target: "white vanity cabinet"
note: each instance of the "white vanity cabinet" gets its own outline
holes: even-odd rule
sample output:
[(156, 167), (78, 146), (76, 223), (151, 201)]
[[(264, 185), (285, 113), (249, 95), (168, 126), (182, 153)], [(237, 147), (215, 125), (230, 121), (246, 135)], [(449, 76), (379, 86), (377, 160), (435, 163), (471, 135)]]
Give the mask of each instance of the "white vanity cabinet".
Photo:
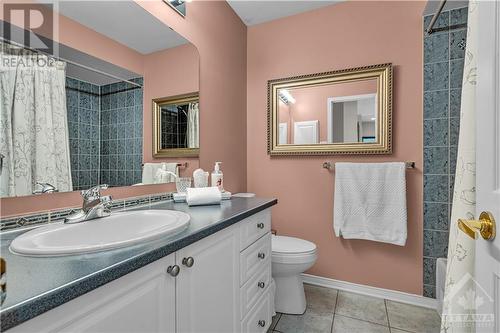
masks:
[(270, 228), (271, 218), (270, 209), (266, 209), (156, 261), (34, 318), (7, 331), (8, 333), (23, 332), (135, 332), (182, 333), (223, 332), (265, 333), (271, 324), (271, 305), (272, 299), (270, 294), (271, 272), (271, 241)]
[(160, 332), (171, 333), (175, 332), (175, 279), (166, 273), (166, 268), (175, 264), (175, 255), (171, 254), (163, 258), (81, 296), (38, 316), (7, 331), (11, 333), (18, 332), (86, 332), (90, 333), (103, 332), (114, 332), (118, 333), (127, 332), (133, 333), (142, 332)]
[(177, 280), (176, 290), (177, 326), (177, 332), (224, 332), (231, 333), (239, 331), (239, 250), (240, 242), (238, 224), (230, 227), (179, 250), (176, 254), (176, 264), (181, 268)]

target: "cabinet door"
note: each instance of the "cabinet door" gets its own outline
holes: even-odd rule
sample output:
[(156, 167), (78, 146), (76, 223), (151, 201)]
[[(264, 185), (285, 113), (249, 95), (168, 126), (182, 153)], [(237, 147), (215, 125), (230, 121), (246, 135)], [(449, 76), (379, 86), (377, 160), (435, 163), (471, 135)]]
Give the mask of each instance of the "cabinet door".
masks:
[(175, 263), (175, 254), (170, 255), (111, 282), (22, 324), (11, 329), (7, 333), (22, 332), (97, 332), (101, 333), (114, 332), (148, 332), (175, 333), (175, 278), (166, 273), (167, 267)]
[[(194, 332), (198, 333), (207, 332), (236, 332), (240, 331), (239, 276), (239, 230), (236, 226), (232, 226), (176, 252), (176, 261), (181, 269), (177, 279), (176, 294), (177, 316), (177, 333), (183, 333)], [(183, 263), (183, 259), (194, 258), (194, 264), (189, 268)]]

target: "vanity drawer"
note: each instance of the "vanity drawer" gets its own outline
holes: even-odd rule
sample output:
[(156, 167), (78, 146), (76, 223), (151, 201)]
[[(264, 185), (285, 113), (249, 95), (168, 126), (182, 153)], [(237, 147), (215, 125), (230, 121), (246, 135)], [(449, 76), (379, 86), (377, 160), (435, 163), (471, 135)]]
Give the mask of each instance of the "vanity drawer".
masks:
[(241, 288), (240, 292), (241, 312), (241, 318), (244, 318), (260, 297), (265, 293), (269, 293), (269, 286), (271, 282), (271, 267), (263, 267), (261, 271), (260, 271), (246, 282)]
[(242, 322), (241, 333), (266, 333), (270, 325), (272, 320), (271, 313), (271, 302), (270, 293), (266, 292), (259, 300), (257, 304), (251, 309), (247, 316)]
[(240, 285), (242, 285), (252, 276), (259, 271), (264, 267), (271, 267), (271, 234), (269, 233), (264, 236), (240, 253)]
[(246, 248), (262, 236), (271, 230), (271, 212), (269, 208), (254, 215), (249, 217), (242, 222), (240, 225), (241, 238), (240, 236), (241, 243), (240, 250), (242, 250)]

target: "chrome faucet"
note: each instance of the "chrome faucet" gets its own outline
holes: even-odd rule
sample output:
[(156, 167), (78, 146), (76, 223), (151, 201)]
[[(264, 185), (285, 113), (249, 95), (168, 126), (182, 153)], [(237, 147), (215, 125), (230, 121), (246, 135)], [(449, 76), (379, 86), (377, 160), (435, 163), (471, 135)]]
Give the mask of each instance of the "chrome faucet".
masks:
[(98, 185), (87, 190), (80, 191), (83, 199), (82, 209), (75, 213), (65, 218), (64, 223), (68, 224), (77, 223), (90, 220), (108, 216), (111, 214), (110, 203), (113, 197), (109, 196), (101, 196), (100, 189), (107, 189), (109, 185), (103, 184), (102, 185)]
[(33, 191), (33, 194), (40, 194), (49, 193), (58, 192), (58, 191), (55, 186), (54, 186), (49, 183), (36, 182), (36, 185), (40, 186), (42, 188)]

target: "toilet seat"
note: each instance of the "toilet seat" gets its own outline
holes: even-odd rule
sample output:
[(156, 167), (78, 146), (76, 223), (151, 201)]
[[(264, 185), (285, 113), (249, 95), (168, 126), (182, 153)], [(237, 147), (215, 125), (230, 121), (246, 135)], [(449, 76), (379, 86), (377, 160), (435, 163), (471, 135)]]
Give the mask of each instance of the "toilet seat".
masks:
[(272, 261), (278, 263), (288, 263), (292, 264), (297, 263), (306, 263), (316, 260), (316, 245), (309, 241), (293, 237), (283, 236), (278, 236), (272, 235)]

